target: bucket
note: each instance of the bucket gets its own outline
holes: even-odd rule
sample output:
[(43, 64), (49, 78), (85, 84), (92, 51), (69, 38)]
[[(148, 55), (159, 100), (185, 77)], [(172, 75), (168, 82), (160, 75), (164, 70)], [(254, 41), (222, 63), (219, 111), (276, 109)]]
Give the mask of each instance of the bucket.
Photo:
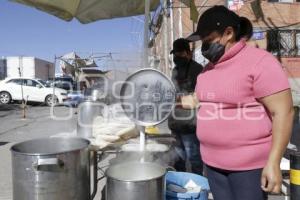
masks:
[(208, 180), (204, 177), (196, 174), (185, 172), (175, 172), (171, 171), (166, 174), (166, 186), (168, 187), (169, 184), (172, 184), (177, 185), (183, 187), (191, 180), (199, 186), (201, 186), (201, 191), (199, 192), (191, 193), (193, 192), (178, 193), (173, 191), (167, 190), (166, 191), (166, 200), (208, 200), (208, 192), (210, 188), (209, 187)]

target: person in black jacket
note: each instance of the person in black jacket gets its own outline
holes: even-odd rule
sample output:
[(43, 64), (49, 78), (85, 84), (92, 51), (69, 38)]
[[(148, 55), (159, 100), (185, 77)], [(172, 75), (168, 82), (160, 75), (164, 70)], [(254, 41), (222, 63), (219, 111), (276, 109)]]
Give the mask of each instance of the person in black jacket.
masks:
[[(176, 137), (177, 139), (177, 143), (175, 147), (176, 152), (179, 156), (179, 160), (175, 164), (175, 169), (179, 171), (187, 171), (186, 164), (190, 163), (191, 170), (193, 173), (202, 174), (203, 169), (203, 165), (200, 154), (199, 146), (199, 142), (196, 136), (196, 114), (197, 110), (184, 109), (180, 106), (176, 106), (168, 120), (168, 124), (169, 128)], [(173, 42), (173, 50), (169, 53), (174, 54), (173, 62), (174, 60), (175, 67), (172, 72), (172, 80), (176, 88), (176, 94), (178, 101), (180, 98), (180, 96), (188, 95), (193, 93), (196, 85), (198, 75), (203, 70), (203, 66), (199, 64), (192, 59), (192, 52), (189, 45), (188, 41), (183, 38), (179, 38)]]

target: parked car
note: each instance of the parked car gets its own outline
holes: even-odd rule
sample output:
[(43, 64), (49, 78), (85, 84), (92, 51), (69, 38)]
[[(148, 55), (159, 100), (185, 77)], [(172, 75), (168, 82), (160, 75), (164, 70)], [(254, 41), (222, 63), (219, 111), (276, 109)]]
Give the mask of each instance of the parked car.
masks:
[(69, 92), (67, 95), (67, 99), (64, 103), (64, 105), (68, 106), (77, 107), (84, 98), (84, 95), (82, 91), (71, 91), (73, 92)]
[[(18, 101), (22, 100), (22, 95), (24, 100), (35, 102), (43, 102), (47, 105), (51, 107), (53, 99), (52, 100), (53, 94), (53, 87), (50, 87), (45, 81), (37, 79), (27, 78), (8, 78), (0, 82), (0, 104), (7, 104), (14, 100)], [(67, 98), (67, 91), (59, 88), (54, 88), (55, 96), (54, 103), (63, 103)]]
[(54, 86), (58, 88), (64, 89), (68, 91), (75, 89), (74, 88), (74, 82), (72, 78), (70, 77), (55, 77), (55, 79), (53, 80), (48, 80), (51, 82), (51, 86)]

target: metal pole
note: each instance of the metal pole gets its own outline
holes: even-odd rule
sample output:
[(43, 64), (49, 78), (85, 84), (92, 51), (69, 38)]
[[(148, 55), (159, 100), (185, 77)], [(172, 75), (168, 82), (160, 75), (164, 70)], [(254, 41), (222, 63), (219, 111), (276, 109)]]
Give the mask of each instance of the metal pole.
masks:
[(164, 53), (165, 65), (163, 71), (164, 73), (168, 73), (169, 67), (169, 59), (168, 42), (168, 25), (167, 8), (167, 0), (165, 0), (163, 1), (164, 17), (163, 21), (164, 25), (163, 30), (164, 48)]
[(228, 8), (228, 0), (225, 0), (225, 4), (224, 2), (225, 6), (226, 7)]
[(149, 52), (148, 48), (149, 38), (149, 27), (150, 19), (149, 21), (150, 13), (150, 1), (152, 0), (145, 0), (145, 14), (144, 31), (144, 59), (143, 57), (144, 63), (144, 68), (148, 68), (149, 65), (148, 60)]
[(181, 5), (182, 7), (182, 2), (180, 2), (180, 8), (178, 9), (179, 13), (179, 18), (178, 23), (180, 24), (178, 24), (179, 38), (182, 38), (183, 36), (183, 34), (182, 27), (183, 29), (182, 24), (182, 10)]
[[(52, 105), (51, 106), (54, 114), (54, 108), (55, 94), (55, 73), (54, 71), (53, 84), (53, 88), (52, 101)], [(57, 59), (55, 54), (54, 59), (54, 66), (56, 69), (56, 59)]]
[[(173, 44), (174, 38), (174, 16), (173, 9), (171, 6), (170, 11), (170, 27), (171, 31), (170, 29), (171, 35), (171, 41)], [(171, 67), (173, 70), (174, 66), (174, 62), (171, 62)], [(170, 0), (170, 5), (172, 5), (173, 1), (174, 0)]]
[[(22, 110), (22, 118), (25, 119), (26, 117), (26, 111), (25, 113), (26, 106), (24, 98), (23, 83), (23, 81), (25, 80), (21, 79), (21, 88), (22, 102), (22, 106), (21, 104)], [(21, 55), (19, 58), (19, 76), (22, 77), (23, 69), (23, 58)]]
[(295, 152), (290, 155), (290, 194), (290, 199), (293, 200), (299, 200), (300, 198), (300, 152)]

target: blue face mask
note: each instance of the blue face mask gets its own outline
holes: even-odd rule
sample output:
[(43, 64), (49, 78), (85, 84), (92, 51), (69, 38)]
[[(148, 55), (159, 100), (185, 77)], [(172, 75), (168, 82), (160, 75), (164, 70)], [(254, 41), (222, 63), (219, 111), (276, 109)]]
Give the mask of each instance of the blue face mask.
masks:
[(211, 43), (209, 42), (204, 42), (201, 47), (202, 55), (211, 62), (213, 63), (217, 63), (222, 56), (224, 55), (225, 51), (225, 46), (221, 44), (218, 42)]

